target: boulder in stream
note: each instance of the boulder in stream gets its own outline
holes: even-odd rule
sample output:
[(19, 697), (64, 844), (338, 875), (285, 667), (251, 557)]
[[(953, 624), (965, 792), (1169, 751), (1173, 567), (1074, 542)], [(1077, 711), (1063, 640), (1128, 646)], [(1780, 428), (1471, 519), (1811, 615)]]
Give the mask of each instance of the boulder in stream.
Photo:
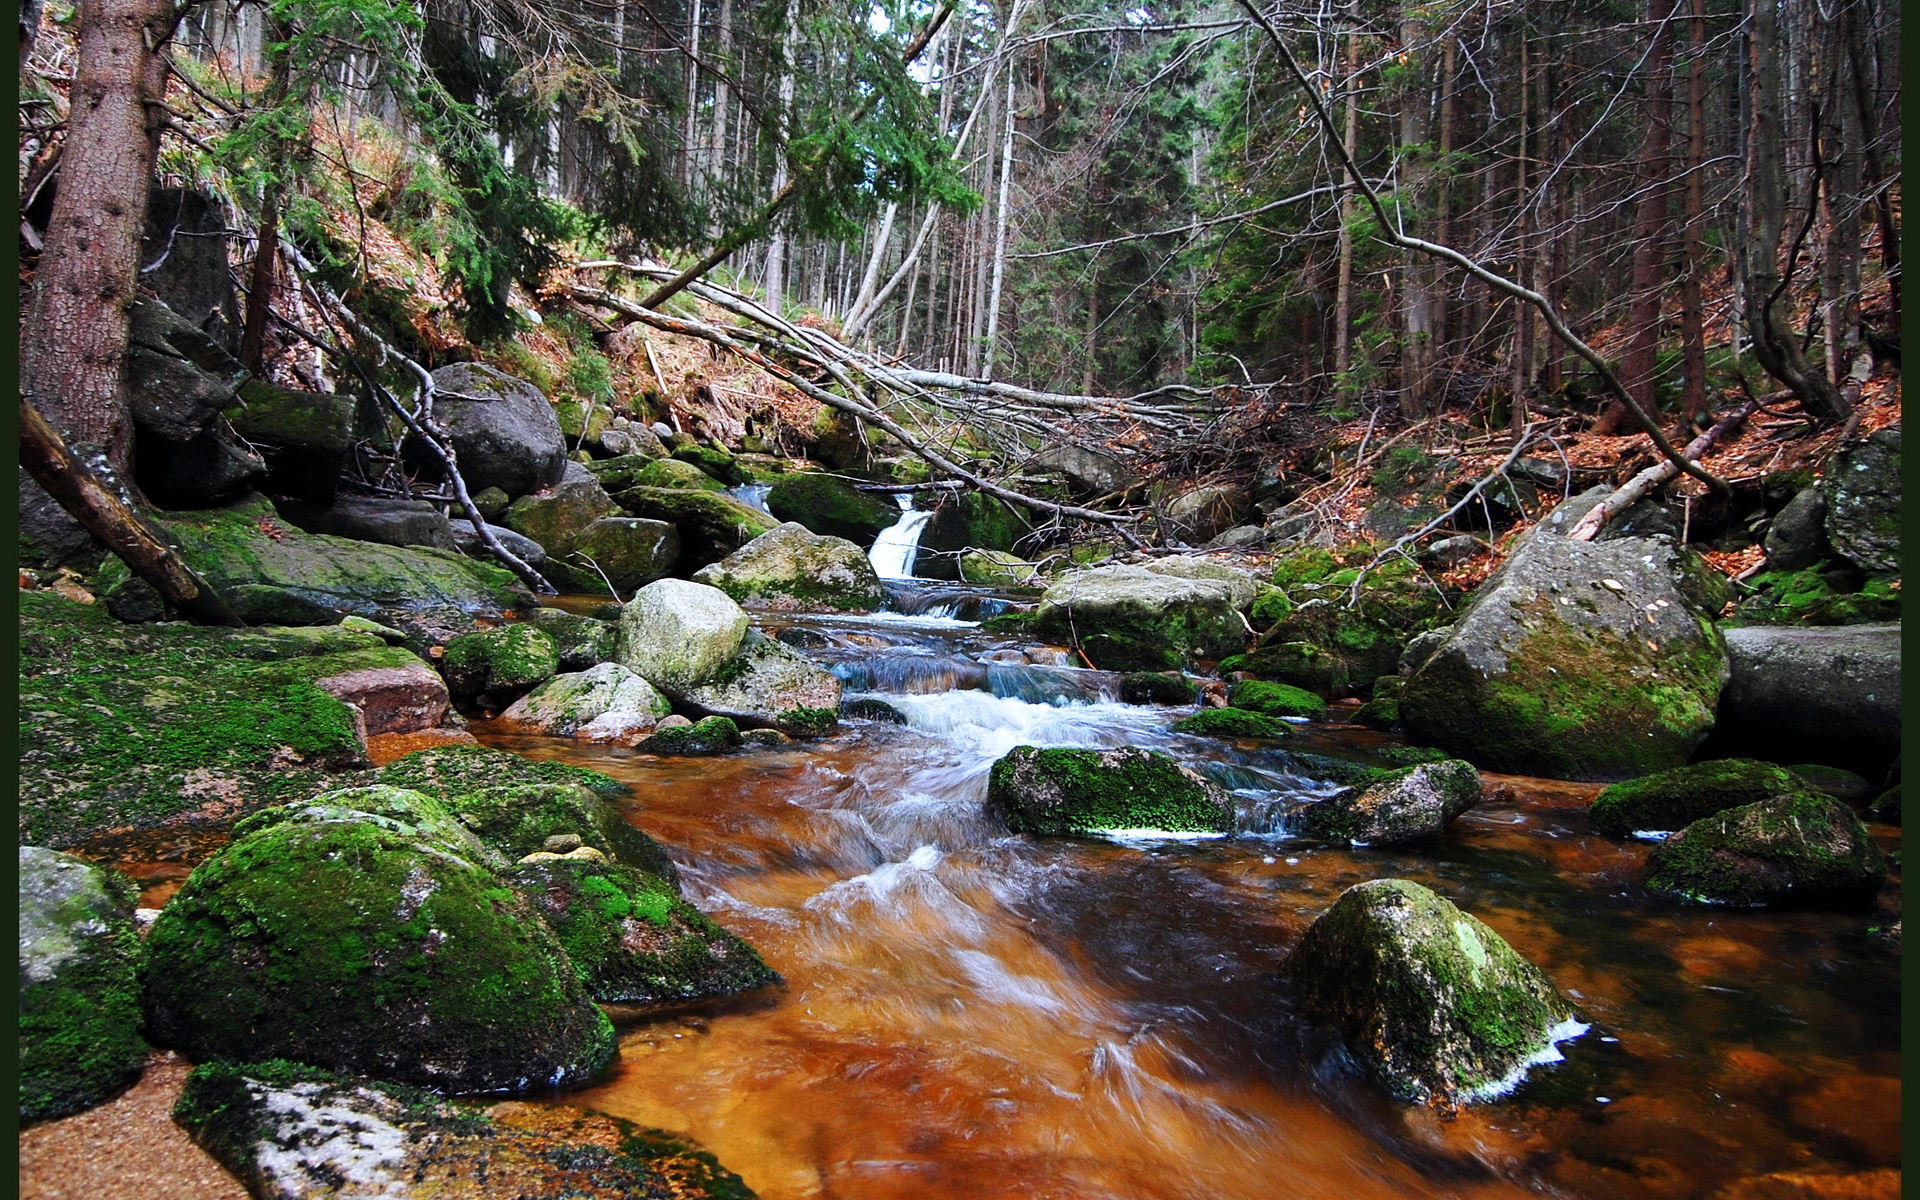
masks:
[(1401, 768), (1359, 787), (1350, 788), (1325, 799), (1302, 806), (1298, 813), (1302, 828), (1313, 836), (1371, 846), (1394, 845), (1437, 838), (1455, 818), (1482, 800), (1480, 775), (1470, 763), (1456, 759)]
[(483, 702), (501, 706), (555, 675), (559, 667), (558, 652), (551, 637), (536, 627), (523, 623), (457, 636), (447, 643), (440, 667), (451, 694), (464, 698), (483, 697)]
[(1319, 719), (1327, 713), (1327, 702), (1312, 692), (1285, 684), (1256, 680), (1244, 680), (1233, 685), (1227, 696), (1232, 706), (1272, 717), (1301, 717)]
[(668, 522), (678, 529), (686, 565), (697, 567), (717, 562), (780, 523), (773, 517), (729, 495), (684, 488), (633, 486), (617, 492), (614, 498), (629, 515)]
[(696, 581), (719, 588), (737, 602), (775, 610), (812, 609), (853, 612), (874, 612), (887, 605), (888, 595), (862, 547), (841, 537), (816, 535), (800, 523), (789, 521), (770, 530), (717, 563), (703, 568), (692, 576)]
[(526, 614), (525, 622), (540, 629), (554, 640), (561, 672), (579, 672), (615, 659), (618, 641), (618, 627), (609, 622), (555, 608), (540, 607)]
[(1046, 589), (1032, 626), (1037, 637), (1066, 644), (1078, 643), (1096, 667), (1108, 670), (1162, 670), (1179, 667), (1194, 659), (1214, 659), (1244, 649), (1248, 629), (1235, 603), (1240, 591), (1229, 580), (1186, 578), (1140, 566), (1123, 565), (1080, 570), (1063, 575)]
[(860, 547), (870, 546), (879, 533), (897, 523), (902, 510), (884, 496), (859, 490), (852, 482), (840, 477), (817, 472), (797, 472), (782, 476), (772, 484), (766, 499), (767, 509), (782, 522), (797, 522), (813, 533), (849, 540)]
[(19, 939), (19, 1110), (22, 1123), (58, 1118), (93, 1107), (134, 1082), (143, 1068), (146, 1046), (139, 1034), (141, 1018), (136, 969), (140, 946), (131, 913), (137, 891), (125, 877), (75, 857), (44, 848), (21, 845), (18, 852)]
[(1596, 830), (1619, 838), (1642, 832), (1672, 832), (1726, 809), (1797, 795), (1806, 788), (1787, 770), (1774, 764), (1751, 759), (1718, 759), (1678, 767), (1609, 786), (1597, 795), (1588, 812)]
[(1554, 1042), (1584, 1030), (1571, 1022), (1572, 1008), (1547, 978), (1488, 926), (1420, 884), (1400, 879), (1378, 879), (1353, 886), (1309, 927), (1283, 968), (1305, 1016), (1340, 1030), (1354, 1059), (1388, 1091), (1408, 1100), (1456, 1102), (1492, 1098), (1514, 1086), (1530, 1065), (1559, 1058)]
[(640, 589), (622, 609), (617, 661), (670, 695), (710, 679), (737, 656), (749, 625), (749, 617), (734, 600), (715, 587), (683, 580), (661, 579)]
[(743, 1200), (753, 1195), (742, 1180), (686, 1138), (585, 1109), (512, 1101), (485, 1106), (461, 1103), (404, 1084), (345, 1076), (290, 1062), (242, 1064), (218, 1062), (201, 1065), (189, 1075), (173, 1120), (254, 1194), (290, 1200), (329, 1200), (410, 1195), (458, 1196), (466, 1200), (519, 1200), (523, 1197), (567, 1197), (571, 1200)]
[(621, 516), (598, 519), (579, 533), (567, 557), (570, 577), (586, 591), (599, 592), (609, 587), (616, 595), (626, 594), (646, 584), (668, 576), (680, 559), (681, 547), (678, 529), (668, 522)]
[(1863, 442), (1836, 456), (1829, 466), (1824, 484), (1826, 498), (1825, 533), (1833, 548), (1866, 572), (1900, 571), (1902, 514), (1901, 497), (1901, 432), (1898, 424), (1876, 431)]
[(1732, 738), (1800, 753), (1814, 746), (1885, 753), (1898, 747), (1901, 727), (1901, 625), (1894, 623), (1825, 627), (1745, 627), (1725, 631), (1731, 671), (1719, 704), (1723, 733)]
[(573, 551), (582, 535), (601, 518), (620, 515), (621, 509), (580, 464), (568, 462), (559, 480), (540, 490), (522, 495), (512, 503), (501, 520), (507, 527), (539, 544), (551, 558), (558, 560)]
[(1564, 536), (1574, 521), (1603, 497), (1599, 488), (1557, 508), (1520, 542), (1505, 564), (1478, 588), (1438, 649), (1410, 675), (1399, 709), (1410, 735), (1493, 770), (1579, 780), (1617, 780), (1683, 764), (1713, 727), (1721, 687), (1728, 675), (1727, 650), (1711, 617), (1724, 593), (1724, 581), (1687, 549), (1662, 536), (1579, 543)]
[(659, 719), (672, 711), (670, 702), (642, 678), (619, 664), (607, 661), (585, 671), (556, 675), (523, 697), (501, 714), (500, 721), (532, 733), (599, 741), (630, 741), (653, 730)]
[(681, 705), (709, 716), (727, 717), (742, 725), (774, 728), (791, 736), (819, 736), (832, 732), (837, 724), (843, 687), (839, 677), (774, 639), (750, 630), (743, 639), (738, 654), (702, 683), (665, 689)]
[(1227, 833), (1233, 829), (1234, 807), (1222, 790), (1162, 752), (1130, 747), (1118, 749), (1038, 748), (1020, 745), (995, 763), (990, 772), (987, 809), (1013, 832), (1046, 835), (1081, 835), (1141, 830), (1181, 833)]
[(1292, 732), (1287, 724), (1274, 717), (1260, 713), (1232, 707), (1206, 708), (1174, 723), (1171, 728), (1177, 732), (1198, 736), (1228, 738), (1281, 738), (1290, 736)]
[(1870, 834), (1849, 806), (1819, 793), (1805, 791), (1729, 809), (1693, 822), (1654, 849), (1647, 862), (1647, 886), (1702, 902), (1748, 907), (1863, 902), (1871, 898), (1885, 878), (1886, 862)]
[(708, 716), (696, 722), (675, 723), (663, 722), (650, 737), (639, 743), (637, 747), (641, 752), (665, 756), (702, 757), (718, 755), (742, 742), (742, 736), (737, 725), (731, 718), (723, 716)]
[(288, 1059), (451, 1091), (512, 1091), (585, 1083), (618, 1054), (612, 1027), (590, 1000), (574, 967), (545, 925), (487, 869), (456, 854), (437, 838), (366, 819), (284, 823), (242, 836), (197, 868), (152, 925), (144, 977), (148, 1027), (154, 1039), (199, 1059)]

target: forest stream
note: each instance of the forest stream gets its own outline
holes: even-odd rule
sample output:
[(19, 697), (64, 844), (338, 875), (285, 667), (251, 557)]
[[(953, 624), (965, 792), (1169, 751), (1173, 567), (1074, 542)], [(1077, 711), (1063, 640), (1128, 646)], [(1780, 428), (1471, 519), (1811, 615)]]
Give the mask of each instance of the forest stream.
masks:
[[(1649, 895), (1638, 882), (1649, 842), (1614, 842), (1591, 831), (1585, 809), (1599, 786), (1486, 774), (1487, 799), (1426, 848), (1346, 849), (1290, 837), (1276, 815), (1291, 801), (1334, 791), (1297, 752), (1351, 759), (1403, 739), (1339, 723), (1340, 709), (1282, 742), (1193, 739), (1167, 728), (1190, 709), (1121, 705), (1101, 672), (991, 662), (1009, 644), (943, 612), (979, 613), (981, 592), (959, 589), (901, 605), (923, 615), (757, 615), (760, 628), (835, 669), (850, 695), (884, 699), (907, 723), (850, 723), (831, 739), (710, 759), (674, 759), (473, 725), (486, 744), (601, 771), (632, 786), (629, 817), (672, 849), (690, 900), (759, 949), (787, 986), (712, 1007), (623, 1022), (618, 1070), (590, 1089), (551, 1098), (695, 1136), (766, 1198), (1108, 1197), (1433, 1196), (1705, 1197), (1753, 1175), (1841, 1175), (1899, 1166), (1898, 961), (1856, 914), (1687, 908)], [(1500, 1100), (1448, 1112), (1394, 1102), (1356, 1075), (1336, 1041), (1297, 1020), (1275, 970), (1310, 922), (1352, 884), (1385, 876), (1422, 882), (1492, 926), (1572, 999), (1586, 1028)], [(1009, 836), (982, 812), (989, 766), (1016, 745), (1164, 748), (1233, 792), (1237, 832), (1229, 837), (1089, 840)], [(1897, 846), (1898, 828), (1873, 826), (1883, 845)]]

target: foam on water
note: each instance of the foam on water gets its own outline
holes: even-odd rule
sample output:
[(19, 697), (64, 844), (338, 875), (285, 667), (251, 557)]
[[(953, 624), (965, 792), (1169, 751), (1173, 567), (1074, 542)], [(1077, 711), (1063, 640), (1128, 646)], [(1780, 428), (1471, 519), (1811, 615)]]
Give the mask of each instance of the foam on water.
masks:
[(914, 510), (911, 493), (902, 493), (896, 497), (903, 514), (894, 525), (879, 533), (869, 551), (869, 557), (876, 572), (882, 579), (911, 579), (914, 560), (917, 555), (922, 530), (933, 514), (929, 511)]

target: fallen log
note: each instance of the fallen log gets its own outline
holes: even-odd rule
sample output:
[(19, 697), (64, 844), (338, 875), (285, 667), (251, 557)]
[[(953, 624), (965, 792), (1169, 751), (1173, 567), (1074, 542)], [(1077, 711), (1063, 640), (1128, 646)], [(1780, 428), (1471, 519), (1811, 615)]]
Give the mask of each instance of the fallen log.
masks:
[[(1570, 540), (1591, 542), (1609, 521), (1679, 474), (1681, 469), (1675, 462), (1665, 461), (1641, 471), (1585, 515), (1567, 535)], [(1682, 456), (1690, 461), (1699, 459), (1721, 439), (1744, 423), (1761, 406), (1758, 399), (1748, 402), (1721, 419), (1682, 451)]]

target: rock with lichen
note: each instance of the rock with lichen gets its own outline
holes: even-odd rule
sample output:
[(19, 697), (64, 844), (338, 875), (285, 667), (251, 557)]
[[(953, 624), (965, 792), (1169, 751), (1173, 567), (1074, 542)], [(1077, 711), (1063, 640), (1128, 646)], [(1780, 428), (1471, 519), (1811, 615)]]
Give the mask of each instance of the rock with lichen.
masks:
[(1480, 776), (1471, 764), (1458, 759), (1416, 765), (1389, 772), (1363, 785), (1302, 806), (1298, 817), (1303, 830), (1313, 836), (1373, 846), (1392, 845), (1438, 838), (1455, 818), (1478, 803), (1482, 795)]
[(1646, 864), (1647, 887), (1698, 901), (1744, 907), (1859, 903), (1870, 899), (1886, 877), (1886, 860), (1871, 835), (1847, 805), (1809, 790), (1717, 812), (1689, 825), (1654, 849)]
[(1234, 809), (1224, 791), (1163, 753), (1139, 748), (1104, 749), (1042, 748), (1021, 745), (996, 762), (990, 771), (987, 810), (1014, 832), (1047, 835), (1086, 835), (1131, 830), (1224, 833), (1233, 829)]
[(754, 539), (718, 563), (708, 565), (694, 574), (695, 581), (719, 588), (738, 602), (776, 610), (793, 609), (869, 612), (883, 608), (889, 598), (863, 548), (841, 537), (817, 535), (797, 522), (786, 522)]
[(1724, 810), (1766, 800), (1789, 797), (1804, 790), (1802, 782), (1781, 766), (1752, 759), (1716, 759), (1671, 769), (1611, 785), (1600, 792), (1588, 810), (1595, 829), (1611, 836), (1622, 837), (1641, 832), (1675, 832), (1702, 818)]

